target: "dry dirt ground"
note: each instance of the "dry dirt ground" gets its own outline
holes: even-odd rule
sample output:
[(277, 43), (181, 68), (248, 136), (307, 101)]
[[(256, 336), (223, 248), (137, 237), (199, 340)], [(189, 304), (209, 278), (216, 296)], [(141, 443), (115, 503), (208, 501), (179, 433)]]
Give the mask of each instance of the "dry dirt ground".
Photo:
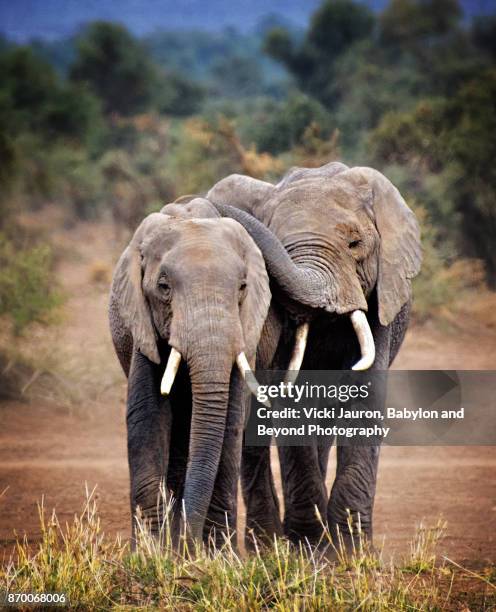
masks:
[[(47, 331), (36, 332), (20, 342), (20, 349), (37, 354), (39, 371), (43, 373), (44, 363), (49, 363), (66, 390), (66, 401), (49, 402), (38, 397), (33, 383), (25, 400), (0, 403), (0, 549), (0, 556), (9, 554), (16, 537), (25, 534), (34, 542), (40, 537), (37, 504), (42, 500), (48, 510), (55, 508), (62, 523), (69, 520), (82, 508), (86, 485), (91, 489), (96, 485), (103, 528), (108, 533), (129, 536), (129, 507), (124, 410), (125, 384), (112, 352), (106, 321), (108, 276), (121, 248), (114, 240), (112, 227), (87, 225), (52, 232), (59, 254), (58, 274), (67, 297), (62, 323)], [(432, 525), (442, 516), (448, 523), (447, 535), (440, 547), (441, 552), (452, 559), (474, 566), (496, 560), (496, 447), (389, 447), (382, 450), (375, 511), (375, 538), (378, 545), (383, 542), (386, 553), (405, 554), (416, 526), (422, 521)], [(494, 369), (496, 354), (496, 329), (468, 319), (461, 325), (442, 330), (433, 326), (414, 327), (409, 333), (395, 364), (395, 368)], [(45, 215), (45, 222), (58, 225), (59, 220)], [(332, 482), (334, 454), (329, 471)]]

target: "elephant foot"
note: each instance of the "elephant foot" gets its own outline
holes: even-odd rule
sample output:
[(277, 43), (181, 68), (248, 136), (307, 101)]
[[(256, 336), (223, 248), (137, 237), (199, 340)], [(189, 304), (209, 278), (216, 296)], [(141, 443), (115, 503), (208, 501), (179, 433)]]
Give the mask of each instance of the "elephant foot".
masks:
[(301, 542), (310, 544), (312, 546), (318, 546), (322, 541), (324, 533), (324, 528), (322, 523), (315, 517), (315, 520), (309, 520), (309, 517), (315, 516), (315, 508), (308, 508), (301, 518), (291, 515), (287, 516), (284, 521), (284, 535), (292, 542), (296, 544)]
[(372, 542), (372, 517), (369, 515), (363, 515), (357, 512), (351, 512), (346, 509), (334, 509), (331, 507), (328, 512), (328, 525), (330, 537), (332, 541), (332, 546), (337, 552), (337, 556), (349, 556), (355, 554), (359, 550), (374, 553)]
[(274, 542), (274, 537), (281, 538), (284, 534), (283, 527), (278, 515), (274, 512), (263, 515), (247, 511), (247, 518), (245, 536), (245, 546), (248, 551), (254, 552), (257, 548), (269, 546)]

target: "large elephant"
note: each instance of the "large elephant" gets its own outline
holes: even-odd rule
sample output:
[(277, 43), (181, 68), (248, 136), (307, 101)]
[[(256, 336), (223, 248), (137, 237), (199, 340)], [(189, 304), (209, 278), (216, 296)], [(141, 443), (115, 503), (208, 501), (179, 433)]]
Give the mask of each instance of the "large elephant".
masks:
[(128, 379), (127, 423), (132, 516), (138, 506), (154, 532), (158, 532), (162, 509), (157, 513), (157, 501), (162, 484), (179, 502), (176, 507), (184, 509), (190, 534), (195, 539), (205, 538), (214, 525), (219, 542), (227, 523), (233, 529), (236, 523), (236, 504), (245, 413), (249, 394), (242, 378), (254, 365), (257, 346), (270, 302), (269, 282), (261, 252), (241, 225), (229, 219), (222, 219), (206, 200), (197, 199), (185, 205), (172, 204), (149, 216), (141, 223), (117, 264), (111, 290), (109, 313), (112, 337), (119, 360)]
[[(419, 271), (421, 260), (419, 228), (415, 217), (396, 188), (380, 172), (364, 167), (349, 168), (342, 163), (331, 163), (318, 169), (294, 168), (276, 185), (239, 175), (231, 175), (215, 185), (206, 196), (222, 215), (235, 219), (244, 226), (261, 249), (272, 282), (273, 302), (261, 341), (259, 367), (317, 370), (360, 369), (387, 369), (398, 351), (408, 324), (411, 299), (411, 280)], [(379, 454), (379, 447), (338, 447), (336, 477), (328, 500), (324, 483), (330, 443), (326, 448), (285, 447), (279, 449), (285, 505), (284, 531), (290, 538), (317, 541), (321, 535), (321, 526), (315, 512), (315, 505), (327, 520), (332, 536), (336, 539), (338, 528), (347, 535), (348, 510), (356, 521), (359, 514), (363, 533), (372, 538), (372, 514)], [(260, 534), (280, 531), (268, 449), (244, 448), (242, 473), (248, 525)], [(262, 358), (275, 353), (272, 361)]]

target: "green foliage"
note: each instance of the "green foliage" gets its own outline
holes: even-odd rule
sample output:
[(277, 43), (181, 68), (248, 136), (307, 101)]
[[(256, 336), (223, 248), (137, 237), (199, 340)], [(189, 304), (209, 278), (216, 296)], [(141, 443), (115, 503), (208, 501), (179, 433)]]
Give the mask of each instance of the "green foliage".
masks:
[(128, 115), (144, 110), (151, 102), (153, 87), (156, 76), (154, 65), (145, 50), (123, 26), (105, 22), (93, 22), (86, 30), (77, 42), (77, 57), (70, 71), (71, 79), (75, 82), (84, 82), (102, 100), (105, 113), (117, 113)]
[(314, 54), (317, 61), (326, 61), (333, 62), (354, 43), (367, 37), (371, 34), (374, 24), (373, 14), (363, 5), (347, 0), (325, 0), (312, 17), (310, 26), (307, 36), (308, 49), (306, 51), (309, 55)]
[(197, 110), (203, 93), (201, 88), (184, 77), (170, 71), (164, 75), (153, 61), (146, 47), (129, 33), (123, 26), (105, 22), (95, 22), (90, 24), (77, 41), (77, 56), (69, 71), (72, 82), (86, 84), (102, 102), (104, 111), (108, 116), (115, 112), (126, 117), (155, 107), (162, 112), (178, 115), (187, 115)]
[(201, 120), (192, 119), (178, 130), (176, 145), (169, 162), (169, 169), (172, 182), (176, 185), (178, 194), (192, 194), (204, 192), (219, 179), (233, 172), (242, 172), (241, 160), (228, 134), (222, 132), (222, 127), (226, 128), (226, 124), (222, 124), (222, 119), (218, 118), (212, 123)]
[(17, 47), (0, 54), (0, 118), (7, 132), (13, 137), (22, 131), (30, 131), (42, 135), (46, 138), (63, 138), (72, 139), (86, 144), (90, 142), (95, 130), (99, 128), (99, 105), (97, 100), (83, 88), (61, 82), (50, 65), (39, 59), (29, 47)]
[[(89, 218), (109, 209), (117, 221), (132, 229), (143, 215), (184, 192), (204, 191), (225, 174), (239, 172), (275, 179), (288, 164), (317, 165), (336, 158), (339, 149), (346, 163), (371, 165), (397, 175), (401, 192), (426, 211), (432, 228), (432, 252), (438, 251), (431, 278), (460, 256), (483, 258), (490, 282), (496, 286), (496, 256), (491, 242), (496, 231), (494, 149), (495, 117), (494, 16), (463, 22), (458, 0), (390, 0), (382, 11), (374, 13), (357, 0), (324, 0), (313, 16), (305, 33), (291, 29), (281, 19), (269, 19), (257, 30), (245, 34), (228, 27), (220, 32), (157, 32), (140, 41), (118, 24), (98, 22), (88, 25), (76, 39), (50, 43), (34, 42), (30, 48), (6, 44), (0, 45), (0, 214), (3, 219), (24, 206), (35, 208), (52, 199), (62, 203), (76, 218)], [(193, 119), (167, 120), (197, 114)]]
[(310, 94), (326, 105), (331, 105), (333, 101), (332, 82), (335, 68), (341, 55), (354, 44), (370, 35), (374, 25), (373, 15), (367, 7), (352, 0), (325, 0), (313, 16), (308, 30), (304, 39), (299, 45), (295, 45), (288, 32), (280, 28), (275, 29), (268, 33), (265, 43), (265, 51), (276, 60), (281, 61), (295, 77), (302, 90)]
[(69, 211), (71, 216), (78, 219), (84, 219), (95, 218), (101, 212), (103, 191), (103, 178), (99, 167), (85, 150), (76, 150), (60, 147), (52, 150), (46, 161), (48, 165), (47, 173), (54, 178), (54, 185), (51, 191), (56, 199)]
[[(425, 183), (430, 176), (438, 177), (442, 184), (437, 200), (428, 202), (429, 209), (442, 231), (442, 235), (457, 244), (460, 253), (481, 258), (485, 262), (489, 281), (492, 285), (496, 285), (496, 257), (493, 246), (496, 233), (496, 175), (493, 160), (496, 153), (496, 144), (493, 136), (496, 129), (496, 110), (494, 103), (496, 92), (496, 71), (492, 69), (485, 72), (468, 82), (450, 99), (427, 100), (420, 102), (412, 112), (387, 114), (370, 137), (371, 153), (377, 163), (394, 163), (406, 165), (417, 173), (417, 183)], [(449, 215), (458, 215), (461, 222), (455, 225), (449, 222)]]
[(474, 43), (482, 52), (486, 53), (494, 60), (496, 57), (496, 15), (485, 15), (475, 18), (472, 29), (472, 36)]
[(293, 41), (289, 32), (284, 28), (280, 27), (276, 27), (269, 32), (264, 43), (264, 49), (266, 53), (276, 60), (281, 62), (289, 66), (293, 57), (294, 50)]
[(288, 78), (284, 70), (264, 55), (261, 48), (261, 38), (264, 32), (242, 33), (232, 28), (226, 28), (219, 32), (195, 31), (173, 31), (157, 32), (146, 37), (144, 41), (154, 60), (158, 65), (165, 67), (166, 71), (185, 75), (200, 85), (216, 98), (220, 96), (239, 100), (245, 97), (249, 98), (261, 95), (280, 97), (285, 94)]
[(0, 77), (2, 85), (2, 113), (9, 117), (11, 124), (11, 129), (20, 129), (25, 128), (36, 130), (43, 126), (43, 111), (53, 98), (53, 94), (57, 84), (56, 75), (51, 67), (37, 58), (31, 49), (24, 47), (19, 47), (8, 51), (0, 56)]
[[(278, 28), (269, 33), (265, 41), (266, 51), (289, 70), (302, 90), (320, 101), (332, 114), (335, 127), (340, 131), (343, 150), (352, 159), (362, 160), (367, 155), (365, 144), (367, 133), (378, 125), (384, 114), (394, 111), (409, 111), (420, 98), (451, 96), (466, 82), (489, 66), (491, 54), (487, 49), (491, 28), (489, 23), (484, 31), (478, 21), (472, 30), (462, 26), (460, 5), (457, 0), (392, 0), (377, 18), (364, 6), (351, 0), (341, 0), (337, 2), (324, 2), (315, 14), (303, 39), (299, 44), (288, 30)], [(486, 52), (480, 52), (473, 42), (485, 48)]]
[(323, 136), (328, 136), (331, 128), (331, 116), (319, 102), (303, 94), (295, 93), (285, 101), (280, 103), (271, 101), (251, 112), (249, 116), (250, 126), (245, 128), (246, 138), (252, 140), (256, 145), (258, 150), (276, 154), (286, 151), (302, 144), (306, 130), (312, 125), (318, 125)]
[(401, 46), (402, 48), (415, 47), (426, 44), (433, 38), (448, 34), (457, 26), (463, 14), (458, 0), (391, 0), (381, 16), (380, 22), (381, 28), (381, 38), (386, 45)]
[(378, 52), (373, 41), (364, 40), (342, 55), (334, 70), (334, 78), (327, 88), (334, 103), (332, 107), (332, 114), (335, 126), (339, 129), (341, 136), (341, 143), (348, 158), (357, 163), (362, 163), (367, 157), (367, 150), (364, 141), (369, 133), (387, 112), (409, 108), (415, 93), (423, 87), (423, 78), (416, 70), (412, 69), (412, 62), (408, 57), (396, 58), (392, 65)]
[(29, 246), (20, 244), (3, 233), (0, 236), (0, 315), (7, 315), (13, 322), (14, 332), (18, 334), (29, 324), (33, 322), (47, 322), (47, 317), (60, 302), (60, 297), (56, 290), (52, 269), (52, 254), (50, 248), (46, 245)]
[(141, 134), (132, 152), (119, 149), (106, 151), (100, 162), (100, 167), (104, 182), (104, 200), (111, 211), (114, 221), (118, 224), (134, 230), (146, 214), (160, 209), (163, 204), (174, 199), (175, 192), (167, 174), (168, 157), (165, 153), (164, 147), (168, 133), (168, 125), (150, 118), (149, 123)]
[(171, 72), (167, 72), (163, 78), (157, 79), (154, 91), (154, 105), (159, 112), (167, 115), (180, 116), (188, 116), (198, 112), (205, 97), (205, 92), (202, 86), (185, 78), (177, 73)]

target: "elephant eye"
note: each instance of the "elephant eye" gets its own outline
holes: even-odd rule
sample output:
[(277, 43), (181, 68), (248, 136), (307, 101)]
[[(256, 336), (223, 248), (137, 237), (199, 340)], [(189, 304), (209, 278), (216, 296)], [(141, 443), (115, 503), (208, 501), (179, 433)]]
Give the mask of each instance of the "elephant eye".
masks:
[(170, 287), (166, 279), (162, 277), (161, 279), (160, 277), (157, 283), (158, 286), (161, 290), (166, 291), (170, 289)]
[(361, 245), (361, 240), (357, 239), (357, 240), (350, 241), (348, 246), (352, 249), (357, 247)]
[(239, 286), (239, 305), (241, 305), (245, 297), (247, 284), (246, 285), (246, 281), (242, 281)]

